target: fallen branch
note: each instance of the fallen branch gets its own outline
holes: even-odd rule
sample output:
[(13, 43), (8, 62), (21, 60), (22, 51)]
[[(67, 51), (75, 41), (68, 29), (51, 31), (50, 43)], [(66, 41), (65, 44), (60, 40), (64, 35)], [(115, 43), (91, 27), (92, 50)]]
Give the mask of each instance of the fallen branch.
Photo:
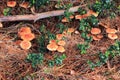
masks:
[[(57, 16), (64, 15), (64, 11), (66, 10), (55, 10), (57, 11), (52, 11), (40, 13), (33, 14), (27, 15), (22, 15), (8, 16), (4, 16), (0, 17), (0, 22), (14, 21), (29, 21), (33, 20), (35, 22), (40, 19), (51, 17)], [(78, 6), (74, 7), (71, 7), (69, 10), (69, 12), (77, 12), (78, 8), (80, 7), (87, 6), (85, 4), (83, 5)]]

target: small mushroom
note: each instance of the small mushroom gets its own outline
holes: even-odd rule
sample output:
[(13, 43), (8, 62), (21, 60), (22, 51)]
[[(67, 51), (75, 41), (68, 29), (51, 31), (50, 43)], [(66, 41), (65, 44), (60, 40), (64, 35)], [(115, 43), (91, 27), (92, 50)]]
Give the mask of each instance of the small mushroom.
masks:
[(31, 42), (29, 41), (23, 41), (25, 40), (21, 41), (20, 46), (21, 48), (26, 50), (30, 48), (31, 46)]
[(71, 14), (70, 19), (73, 19), (75, 17), (72, 15)]
[(77, 15), (76, 14), (75, 19), (78, 19), (80, 20), (84, 17), (82, 15)]
[(102, 34), (99, 34), (95, 36), (100, 39), (104, 37), (103, 36)]
[(57, 40), (61, 40), (63, 38), (63, 34), (57, 34), (56, 36)]
[(55, 43), (51, 43), (47, 45), (47, 49), (51, 51), (56, 51), (58, 47), (59, 46)]
[(21, 27), (19, 31), (18, 30), (18, 35), (21, 36), (25, 34), (31, 33), (31, 31), (30, 27)]
[(16, 5), (16, 1), (7, 1), (7, 6), (10, 7), (15, 7)]
[[(69, 21), (65, 16), (62, 20), (62, 22), (69, 22)], [(72, 15), (68, 18), (73, 19), (75, 17)]]
[(100, 34), (101, 32), (102, 31), (98, 28), (92, 28), (91, 30), (91, 34)]
[(106, 33), (117, 33), (117, 30), (115, 29), (107, 28), (106, 31)]
[(58, 46), (57, 51), (62, 53), (66, 51), (65, 50), (63, 46)]
[(96, 36), (96, 35), (92, 35), (93, 40), (98, 41), (101, 39)]
[(68, 28), (67, 32), (70, 33), (74, 32), (76, 30), (73, 28)]
[(50, 40), (49, 43), (56, 43), (56, 40)]
[(98, 13), (97, 13), (92, 10), (90, 10), (87, 12), (88, 16), (94, 15), (96, 18), (98, 15)]
[(34, 39), (35, 37), (36, 36), (32, 33), (28, 33), (23, 35), (22, 34), (21, 39), (28, 41), (30, 41)]
[(22, 7), (26, 9), (29, 8), (29, 2), (22, 2), (20, 5), (20, 7)]
[(117, 34), (111, 33), (108, 34), (108, 38), (109, 38), (113, 40), (117, 39), (118, 38)]
[(62, 40), (61, 39), (58, 43), (58, 45), (63, 46), (65, 46), (66, 42)]

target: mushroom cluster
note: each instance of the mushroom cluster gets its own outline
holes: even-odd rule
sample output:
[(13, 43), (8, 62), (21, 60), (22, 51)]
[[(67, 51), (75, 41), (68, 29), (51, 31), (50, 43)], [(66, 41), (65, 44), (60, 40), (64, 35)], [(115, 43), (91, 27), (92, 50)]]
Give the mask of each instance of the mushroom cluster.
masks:
[(90, 32), (91, 32), (91, 37), (92, 35), (93, 40), (100, 40), (104, 37), (103, 36), (101, 33), (101, 29), (99, 28), (92, 28)]
[(66, 30), (62, 32), (64, 33), (60, 34), (56, 34), (56, 39), (54, 40), (50, 40), (48, 46), (47, 44), (47, 49), (51, 51), (57, 51), (62, 53), (65, 52), (65, 48), (64, 47), (66, 43), (64, 39), (62, 39), (68, 35), (66, 34), (70, 34), (74, 32), (74, 28), (69, 28)]
[(116, 34), (117, 32), (117, 30), (113, 28), (111, 28), (107, 25), (104, 24), (100, 22), (99, 25), (103, 26), (104, 27), (107, 34), (107, 37), (110, 39), (114, 40), (118, 38), (118, 35)]
[(35, 36), (31, 31), (30, 27), (26, 27), (28, 26), (25, 27), (21, 27), (18, 32), (19, 37), (23, 40), (20, 42), (20, 46), (21, 48), (26, 50), (30, 48), (31, 46), (31, 42), (29, 42), (35, 38)]
[(98, 13), (93, 12), (95, 11), (89, 10), (86, 14), (82, 15), (77, 15), (76, 14), (75, 19), (79, 19), (80, 20), (88, 17), (92, 15), (94, 15), (96, 18), (98, 15)]
[(47, 49), (51, 51), (57, 51), (62, 53), (65, 52), (65, 48), (64, 47), (66, 43), (63, 39), (64, 35), (62, 34), (57, 34), (56, 36), (56, 40), (50, 40), (48, 46), (47, 44)]
[[(10, 7), (15, 7), (17, 3), (15, 0), (11, 1), (7, 1), (7, 6)], [(21, 2), (23, 3), (19, 4), (19, 6), (26, 9), (27, 8), (29, 8), (29, 4), (30, 6), (29, 2)]]
[[(98, 15), (99, 14), (93, 11), (94, 10), (89, 10), (86, 14), (80, 15), (76, 15), (75, 14), (75, 19), (79, 19), (80, 20), (84, 18), (86, 18), (92, 15), (94, 15), (96, 18)], [(69, 22), (69, 21), (65, 16), (62, 20), (62, 22)], [(72, 14), (70, 17), (70, 19), (73, 19), (74, 17)]]
[(117, 33), (116, 35), (117, 31), (116, 29), (108, 28), (107, 27), (106, 31), (108, 38), (114, 40), (118, 38)]

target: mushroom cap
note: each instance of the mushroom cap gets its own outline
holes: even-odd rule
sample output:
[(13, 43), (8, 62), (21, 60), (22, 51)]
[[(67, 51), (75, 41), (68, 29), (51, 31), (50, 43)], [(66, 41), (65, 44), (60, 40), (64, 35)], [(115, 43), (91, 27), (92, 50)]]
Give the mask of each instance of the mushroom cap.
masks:
[(70, 33), (74, 32), (76, 30), (73, 28), (68, 28), (67, 32)]
[(117, 34), (111, 33), (108, 34), (108, 38), (109, 38), (113, 40), (117, 39), (118, 38)]
[(29, 41), (23, 41), (25, 40), (21, 41), (20, 46), (21, 48), (26, 50), (30, 48), (31, 46), (31, 42)]
[(16, 1), (7, 1), (7, 6), (10, 7), (15, 7), (16, 5)]
[(28, 41), (30, 41), (34, 39), (35, 37), (36, 36), (32, 33), (28, 33), (23, 35), (22, 34), (21, 39)]
[(56, 40), (50, 40), (49, 43), (56, 43)]
[(63, 46), (58, 46), (57, 51), (62, 53), (66, 51), (65, 50)]
[(29, 7), (29, 2), (22, 2), (20, 5), (20, 7), (22, 7), (26, 9)]
[(78, 19), (80, 20), (84, 17), (82, 15), (77, 15), (76, 14), (75, 19)]
[(51, 43), (47, 45), (47, 49), (51, 51), (56, 51), (58, 47), (59, 46), (55, 43)]
[(70, 19), (73, 19), (75, 17), (72, 15), (71, 14)]
[(18, 35), (21, 36), (25, 34), (31, 33), (31, 31), (30, 27), (21, 27), (19, 31), (18, 30)]
[(92, 28), (91, 30), (91, 34), (100, 34), (101, 32), (102, 31), (98, 28)]
[(96, 36), (96, 35), (92, 35), (93, 40), (98, 41), (101, 39)]
[(66, 42), (62, 40), (61, 39), (58, 43), (58, 45), (63, 46), (65, 46)]
[(116, 29), (108, 28), (106, 29), (106, 33), (117, 33), (117, 30)]
[(62, 19), (62, 22), (69, 22), (69, 21), (66, 17)]
[(99, 34), (95, 36), (100, 39), (104, 37), (103, 36), (102, 34)]
[(57, 34), (56, 36), (57, 40), (61, 40), (63, 38), (63, 34)]

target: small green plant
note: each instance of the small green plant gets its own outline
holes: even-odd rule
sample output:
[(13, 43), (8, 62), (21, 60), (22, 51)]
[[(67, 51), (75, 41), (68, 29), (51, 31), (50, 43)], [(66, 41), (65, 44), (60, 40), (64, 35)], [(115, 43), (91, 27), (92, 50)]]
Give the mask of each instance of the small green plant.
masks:
[[(102, 17), (103, 16), (104, 17), (109, 15), (110, 17), (111, 15), (114, 16), (114, 17), (111, 18), (113, 18), (116, 16), (115, 15), (118, 10), (117, 9), (116, 11), (117, 7), (114, 1), (115, 0), (99, 0), (101, 1), (97, 1), (91, 6), (92, 10), (93, 10), (98, 13), (100, 13), (98, 14)], [(113, 13), (114, 13), (115, 14), (113, 14)], [(112, 13), (112, 14), (111, 14), (111, 13)]]
[(60, 56), (56, 55), (54, 56), (54, 60), (49, 60), (48, 63), (49, 66), (52, 67), (55, 65), (60, 65), (64, 62), (62, 61), (67, 57), (65, 56), (67, 55), (63, 54)]
[(68, 28), (64, 25), (65, 24), (60, 23), (58, 24), (57, 25), (58, 30), (59, 28), (59, 33), (64, 33), (62, 32)]
[(91, 69), (95, 69), (93, 68), (101, 66), (104, 64), (105, 64), (110, 57), (114, 57), (118, 55), (120, 55), (120, 41), (116, 41), (116, 43), (115, 44), (110, 46), (107, 51), (104, 52), (106, 53), (103, 53), (99, 52), (99, 60), (95, 63), (91, 62), (93, 61), (88, 61), (88, 63)]
[(33, 5), (37, 8), (38, 8), (43, 5), (50, 2), (48, 1), (50, 0), (29, 0), (30, 3), (33, 7)]
[(8, 16), (10, 14), (11, 8), (5, 8), (3, 11), (4, 16)]
[(83, 43), (85, 44), (77, 44), (77, 48), (80, 50), (80, 54), (85, 54), (88, 48), (90, 47), (88, 43)]
[(43, 54), (39, 53), (40, 54), (33, 53), (29, 53), (31, 54), (28, 54), (26, 59), (28, 63), (29, 61), (31, 63), (33, 68), (35, 68), (38, 64), (42, 64), (44, 59), (44, 58)]
[(99, 22), (100, 21), (96, 18), (98, 17), (96, 17), (92, 15), (93, 16), (88, 17), (87, 21), (89, 22), (91, 26), (97, 26)]
[(86, 14), (88, 12), (86, 10), (82, 8), (78, 8), (78, 11), (80, 15)]
[(65, 8), (66, 9), (64, 13), (64, 16), (70, 21), (71, 21), (70, 16), (74, 14), (71, 12), (69, 12), (69, 10), (72, 6), (72, 4), (67, 4)]
[(49, 41), (52, 40), (56, 39), (56, 35), (52, 33), (49, 31), (47, 33), (48, 39)]

